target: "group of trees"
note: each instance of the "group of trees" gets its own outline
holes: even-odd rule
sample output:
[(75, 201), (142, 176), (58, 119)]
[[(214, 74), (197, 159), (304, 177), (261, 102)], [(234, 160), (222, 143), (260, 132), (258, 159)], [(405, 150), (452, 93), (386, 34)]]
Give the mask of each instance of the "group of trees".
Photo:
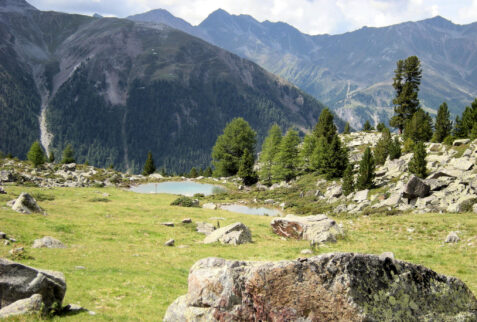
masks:
[[(48, 161), (48, 162), (52, 163), (56, 160), (53, 152), (50, 152), (49, 156), (47, 157), (39, 141), (35, 141), (31, 146), (27, 154), (27, 159), (35, 166), (33, 167), (38, 167)], [(65, 164), (70, 163), (75, 163), (74, 151), (72, 145), (68, 144), (63, 151), (61, 163)]]

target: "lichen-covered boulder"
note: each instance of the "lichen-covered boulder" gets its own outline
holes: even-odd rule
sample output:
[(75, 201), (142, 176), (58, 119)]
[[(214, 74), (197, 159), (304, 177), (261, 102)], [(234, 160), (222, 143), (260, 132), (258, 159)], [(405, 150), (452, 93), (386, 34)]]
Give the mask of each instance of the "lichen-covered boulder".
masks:
[(42, 296), (39, 294), (35, 294), (31, 296), (31, 297), (19, 300), (11, 304), (0, 309), (0, 318), (5, 318), (19, 315), (36, 313), (41, 311), (42, 307)]
[(19, 197), (15, 200), (13, 204), (12, 209), (20, 213), (26, 214), (37, 213), (44, 213), (43, 209), (40, 208), (37, 203), (35, 199), (30, 195), (28, 193), (22, 192)]
[(430, 191), (430, 186), (422, 180), (416, 176), (413, 175), (406, 184), (403, 189), (403, 196), (408, 199), (423, 198), (429, 195)]
[(238, 222), (216, 230), (207, 235), (203, 243), (208, 244), (218, 242), (225, 244), (238, 245), (252, 242), (252, 236), (249, 228), (242, 223)]
[(37, 294), (41, 295), (45, 309), (49, 309), (54, 305), (60, 307), (66, 291), (66, 283), (64, 275), (58, 272), (36, 269), (25, 265), (0, 258), (0, 309), (5, 307), (19, 300), (25, 299)]
[(59, 240), (49, 236), (42, 237), (44, 238), (34, 240), (34, 242), (32, 246), (32, 248), (66, 248), (66, 246)]
[(316, 245), (327, 242), (336, 242), (337, 237), (344, 235), (344, 231), (334, 220), (330, 219), (325, 215), (319, 215), (303, 217), (294, 215), (287, 215), (286, 217), (276, 218), (271, 221), (272, 230), (278, 235), (289, 238), (309, 240)]
[(191, 268), (188, 281), (188, 293), (180, 297), (170, 305), (164, 318), (165, 321), (392, 321), (475, 321), (477, 317), (477, 300), (466, 285), (458, 279), (441, 275), (427, 268), (386, 257), (348, 253), (333, 253), (294, 261), (266, 262), (255, 262), (235, 261), (216, 258), (208, 258), (200, 260)]

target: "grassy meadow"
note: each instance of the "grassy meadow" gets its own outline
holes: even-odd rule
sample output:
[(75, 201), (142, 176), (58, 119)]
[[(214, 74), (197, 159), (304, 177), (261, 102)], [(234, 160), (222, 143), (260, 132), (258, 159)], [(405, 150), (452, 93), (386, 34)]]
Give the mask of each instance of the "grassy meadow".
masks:
[[(143, 320), (161, 320), (169, 304), (187, 291), (187, 278), (189, 269), (194, 262), (201, 258), (212, 256), (244, 260), (271, 260), (294, 259), (302, 256), (299, 251), (309, 247), (308, 241), (284, 240), (270, 231), (270, 217), (243, 215), (220, 210), (207, 210), (199, 208), (185, 208), (169, 206), (176, 196), (166, 195), (140, 194), (113, 188), (70, 188), (46, 189), (15, 186), (6, 186), (7, 195), (0, 195), (0, 229), (18, 242), (7, 246), (0, 244), (0, 256), (9, 258), (9, 249), (23, 245), (26, 249), (26, 256), (15, 260), (34, 267), (60, 271), (65, 274), (68, 288), (63, 304), (78, 304), (97, 313), (94, 317), (86, 313), (53, 319), (77, 321), (98, 320), (120, 321)], [(347, 236), (335, 244), (327, 245), (315, 250), (316, 254), (339, 251), (381, 254), (386, 251), (393, 251), (396, 258), (427, 266), (440, 273), (460, 277), (477, 295), (477, 214), (407, 214), (396, 216), (373, 215), (362, 217), (334, 217), (345, 226)], [(240, 221), (251, 228), (254, 243), (239, 246), (205, 245), (201, 243), (205, 235), (195, 232), (195, 221), (218, 223), (213, 217), (222, 217), (221, 226)], [(39, 205), (47, 211), (47, 217), (37, 214), (27, 215), (19, 214), (6, 207), (5, 203), (18, 195), (23, 191), (31, 193), (39, 200)], [(31, 249), (33, 240), (44, 236), (56, 237), (67, 245), (68, 249)], [(460, 232), (461, 242), (451, 245), (443, 243), (447, 233), (454, 230)], [(176, 247), (167, 247), (162, 244), (172, 237), (176, 243)], [(192, 218), (193, 224), (181, 224), (183, 218)], [(165, 227), (161, 222), (175, 222), (175, 227)], [(35, 319), (23, 316), (20, 320)]]

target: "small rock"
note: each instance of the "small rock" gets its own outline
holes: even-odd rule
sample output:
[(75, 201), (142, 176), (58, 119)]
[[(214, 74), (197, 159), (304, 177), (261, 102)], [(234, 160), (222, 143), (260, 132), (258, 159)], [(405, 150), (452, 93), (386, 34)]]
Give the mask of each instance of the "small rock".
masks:
[(8, 238), (9, 241), (14, 243), (18, 241), (17, 240), (13, 238)]
[(6, 246), (10, 245), (10, 241), (9, 240), (5, 240), (4, 243), (5, 247)]
[(411, 228), (413, 227), (409, 228), (406, 229), (408, 233), (413, 233), (415, 230), (415, 228)]
[(457, 233), (453, 231), (449, 233), (446, 238), (445, 243), (456, 243), (460, 241), (460, 239), (457, 234)]
[(356, 192), (353, 198), (353, 200), (357, 202), (361, 202), (366, 201), (368, 196), (369, 190), (367, 189), (365, 190), (363, 190)]
[(215, 226), (209, 223), (201, 222), (197, 222), (196, 232), (208, 235), (214, 231), (215, 230)]
[(37, 213), (44, 213), (43, 211), (38, 205), (36, 201), (32, 196), (27, 193), (22, 192), (20, 196), (16, 199), (12, 207), (12, 209), (20, 213), (26, 214)]
[(14, 248), (9, 251), (9, 254), (13, 256), (17, 256), (21, 254), (25, 251), (24, 248), (25, 247), (16, 247), (18, 248)]
[(202, 205), (203, 210), (204, 209), (215, 210), (217, 209), (217, 205), (213, 203), (206, 203)]
[(0, 232), (0, 239), (7, 239), (6, 233), (2, 232)]
[(175, 240), (173, 239), (171, 239), (164, 243), (165, 246), (172, 246), (170, 247), (174, 246), (175, 242)]
[(65, 315), (69, 315), (69, 314), (73, 315), (79, 313), (89, 311), (79, 305), (75, 304), (69, 304), (62, 308), (62, 309), (61, 313)]
[(470, 139), (457, 139), (459, 140), (455, 140), (453, 143), (453, 146), (459, 146), (467, 144), (470, 142)]
[(1, 185), (0, 188), (0, 194), (7, 194), (7, 193)]
[(187, 245), (181, 245), (177, 247), (180, 249), (189, 248), (189, 246)]
[(184, 224), (187, 224), (192, 223), (192, 219), (190, 218), (186, 218), (182, 220), (183, 225)]
[(300, 254), (307, 255), (313, 254), (313, 251), (309, 249), (303, 249), (300, 253)]
[(160, 224), (168, 227), (174, 227), (174, 223), (172, 222), (164, 222)]
[(383, 252), (380, 256), (379, 254), (379, 259), (381, 260), (385, 260), (387, 258), (393, 259), (395, 258), (393, 252)]
[(82, 270), (87, 269), (83, 266), (75, 266), (75, 269), (80, 270)]
[(248, 227), (241, 223), (239, 222), (227, 226), (216, 230), (211, 233), (204, 239), (204, 243), (207, 244), (218, 242), (225, 244), (238, 245), (252, 242), (252, 236), (250, 231)]
[(45, 236), (44, 238), (38, 239), (35, 240), (32, 246), (32, 248), (53, 248), (51, 249), (58, 248), (56, 249), (62, 248), (66, 248), (66, 246), (60, 241), (54, 238), (49, 236)]

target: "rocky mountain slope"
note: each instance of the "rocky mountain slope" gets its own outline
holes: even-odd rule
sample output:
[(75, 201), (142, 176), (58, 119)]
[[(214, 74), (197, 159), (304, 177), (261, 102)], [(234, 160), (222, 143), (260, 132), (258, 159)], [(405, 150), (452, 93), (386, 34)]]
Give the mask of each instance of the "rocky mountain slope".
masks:
[[(195, 28), (188, 24), (182, 30), (192, 33), (210, 42), (255, 62), (293, 83), (334, 109), (340, 116), (349, 121), (353, 127), (360, 129), (365, 120), (377, 121), (387, 121), (392, 113), (392, 98), (394, 94), (391, 84), (396, 61), (415, 54), (422, 60), (423, 74), (420, 96), (422, 105), (429, 109), (436, 110), (443, 101), (447, 101), (452, 113), (459, 114), (477, 95), (477, 37), (477, 23), (466, 25), (457, 25), (441, 17), (415, 22), (409, 22), (382, 28), (365, 28), (339, 35), (307, 35), (285, 23), (260, 22), (247, 15), (231, 15), (223, 10), (217, 10)], [(147, 14), (133, 16), (137, 20), (170, 23), (171, 19), (166, 20)]]
[(40, 138), (43, 145), (58, 156), (67, 143), (72, 143), (78, 162), (104, 166), (114, 164), (117, 169), (139, 171), (149, 150), (153, 152), (157, 166), (172, 171), (188, 171), (192, 166), (204, 167), (209, 164), (211, 147), (226, 124), (234, 117), (243, 116), (258, 133), (260, 141), (275, 121), (284, 128), (295, 126), (304, 131), (312, 127), (324, 106), (291, 84), (267, 72), (253, 63), (182, 32), (164, 25), (153, 25), (112, 18), (98, 18), (37, 10), (22, 0), (1, 0), (0, 5), (0, 116), (1, 151), (23, 157), (33, 141)]

